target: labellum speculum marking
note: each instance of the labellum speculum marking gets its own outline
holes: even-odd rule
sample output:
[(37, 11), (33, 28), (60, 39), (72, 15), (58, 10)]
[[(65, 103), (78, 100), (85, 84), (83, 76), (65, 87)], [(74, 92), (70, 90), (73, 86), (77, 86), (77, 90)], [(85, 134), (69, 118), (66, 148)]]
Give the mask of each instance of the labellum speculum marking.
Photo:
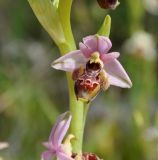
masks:
[[(103, 65), (100, 59), (98, 59), (98, 56), (92, 56), (92, 58), (87, 62), (85, 67), (82, 66), (74, 71), (73, 74), (73, 80), (75, 81), (74, 88), (77, 99), (88, 103), (96, 97), (96, 96), (101, 90), (102, 89), (104, 90), (108, 88), (108, 81), (107, 77), (106, 77), (103, 69)], [(98, 53), (94, 53), (94, 55), (96, 54)]]

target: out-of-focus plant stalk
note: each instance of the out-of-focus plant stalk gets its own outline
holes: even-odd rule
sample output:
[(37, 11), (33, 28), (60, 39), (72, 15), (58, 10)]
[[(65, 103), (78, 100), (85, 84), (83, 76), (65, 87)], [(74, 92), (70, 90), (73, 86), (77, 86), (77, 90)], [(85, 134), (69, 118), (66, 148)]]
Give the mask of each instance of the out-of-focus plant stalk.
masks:
[(140, 0), (135, 1), (131, 0), (127, 0), (128, 10), (128, 19), (130, 20), (129, 23), (129, 31), (131, 34), (135, 32), (136, 30), (140, 30), (144, 28), (143, 27), (142, 21), (144, 17), (144, 12), (145, 14), (144, 7), (142, 5), (142, 1)]
[(132, 74), (133, 78), (134, 87), (133, 88), (131, 91), (131, 101), (135, 111), (134, 112), (134, 116), (137, 123), (139, 127), (143, 128), (148, 126), (150, 121), (149, 119), (150, 117), (150, 112), (149, 107), (152, 103), (153, 99), (152, 98), (154, 93), (153, 92), (155, 82), (154, 67), (154, 61), (150, 62), (143, 59), (136, 59), (136, 57), (130, 57), (130, 60), (128, 60), (128, 64), (130, 65), (131, 69), (131, 73), (132, 73), (134, 69), (136, 71)]
[[(135, 109), (134, 113), (134, 117), (139, 127), (147, 127), (149, 124), (149, 107), (151, 104), (152, 99), (153, 95), (153, 90), (155, 82), (155, 72), (154, 74), (155, 61), (149, 59), (149, 60), (145, 58), (145, 54), (143, 57), (144, 48), (141, 48), (141, 45), (139, 49), (138, 47), (137, 53), (134, 53), (130, 55), (127, 62), (133, 78), (133, 87), (131, 90), (131, 102)], [(132, 35), (137, 32), (142, 31), (144, 30), (143, 23), (145, 11), (141, 0), (134, 1), (132, 0), (128, 0), (127, 2), (129, 11), (128, 12), (128, 19), (130, 20), (129, 25), (129, 35)]]

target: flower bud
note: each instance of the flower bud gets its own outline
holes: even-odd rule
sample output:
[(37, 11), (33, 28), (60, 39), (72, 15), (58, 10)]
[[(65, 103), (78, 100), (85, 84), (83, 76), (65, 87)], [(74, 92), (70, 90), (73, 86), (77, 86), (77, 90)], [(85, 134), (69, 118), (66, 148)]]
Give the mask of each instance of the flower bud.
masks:
[(101, 8), (108, 9), (115, 9), (119, 4), (118, 0), (97, 0), (99, 5), (100, 5)]

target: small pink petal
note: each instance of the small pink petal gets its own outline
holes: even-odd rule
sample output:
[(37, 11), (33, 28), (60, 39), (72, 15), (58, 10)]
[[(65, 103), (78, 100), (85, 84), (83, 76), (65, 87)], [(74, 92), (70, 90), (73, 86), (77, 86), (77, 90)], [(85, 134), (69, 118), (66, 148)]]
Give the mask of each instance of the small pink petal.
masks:
[(109, 82), (112, 86), (113, 85), (124, 88), (128, 88), (132, 87), (132, 83), (126, 72), (122, 66), (119, 62), (119, 61), (115, 59), (111, 61), (108, 61), (110, 62), (104, 64), (105, 71), (106, 71), (109, 77)]
[(80, 41), (79, 46), (80, 50), (84, 55), (86, 58), (89, 58), (93, 52), (93, 51), (84, 44), (81, 42)]
[(97, 36), (95, 35), (90, 35), (92, 36), (88, 36), (84, 38), (83, 39), (83, 43), (90, 49), (92, 53), (99, 50), (98, 49)]
[(118, 52), (110, 52), (112, 53), (105, 54), (101, 54), (100, 57), (104, 64), (105, 64), (112, 60), (117, 59), (120, 55), (120, 53)]
[(52, 160), (54, 156), (55, 157), (55, 155), (53, 155), (51, 151), (46, 151), (42, 153), (42, 160)]
[(63, 139), (65, 135), (66, 134), (69, 127), (72, 116), (71, 117), (70, 112), (66, 112), (64, 113), (61, 115), (60, 115), (51, 132), (49, 139), (49, 143), (51, 143), (53, 147), (58, 148), (60, 146)]
[(109, 51), (112, 46), (112, 44), (109, 38), (107, 37), (101, 36), (99, 36), (97, 37), (98, 41), (97, 39), (98, 43), (97, 41), (98, 45), (98, 50), (100, 53), (101, 54), (105, 54)]
[(59, 152), (57, 156), (58, 160), (74, 160), (74, 159), (62, 152)]
[(73, 51), (59, 58), (52, 63), (51, 66), (56, 69), (66, 71), (72, 71), (78, 68), (82, 65), (85, 65), (86, 61), (87, 61), (85, 57), (81, 51), (79, 50), (75, 50), (77, 51)]
[(83, 39), (83, 43), (81, 43), (79, 44), (80, 48), (80, 49), (85, 56), (85, 57), (89, 58), (91, 54), (95, 52), (96, 51), (97, 51), (101, 54), (105, 54), (109, 51), (112, 46), (112, 44), (109, 38), (107, 37), (95, 35), (91, 35), (93, 36), (88, 36), (84, 38)]

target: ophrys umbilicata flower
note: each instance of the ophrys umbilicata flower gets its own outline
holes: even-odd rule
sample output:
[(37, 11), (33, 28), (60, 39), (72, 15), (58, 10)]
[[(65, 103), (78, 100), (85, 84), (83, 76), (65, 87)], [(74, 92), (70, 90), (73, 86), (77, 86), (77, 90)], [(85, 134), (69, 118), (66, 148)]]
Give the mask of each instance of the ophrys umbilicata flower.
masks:
[(120, 54), (118, 52), (114, 52), (108, 53), (108, 52), (112, 46), (112, 44), (109, 38), (107, 37), (96, 35), (92, 35), (84, 38), (83, 37), (83, 42), (79, 42), (79, 50), (72, 51), (65, 55), (59, 58), (52, 63), (52, 67), (56, 69), (72, 72), (73, 74), (73, 78), (75, 82), (75, 91), (77, 99), (83, 100), (88, 102), (96, 96), (98, 92), (102, 89), (105, 90), (111, 85), (112, 85), (124, 88), (130, 88), (132, 85), (132, 83), (126, 72), (120, 63), (117, 59), (118, 58)]
[(52, 129), (51, 134), (50, 134), (48, 142), (45, 142), (44, 145), (47, 149), (47, 151), (43, 152), (42, 155), (42, 160), (52, 160), (54, 158), (58, 160), (73, 160), (73, 158), (71, 158), (72, 153), (70, 140), (74, 137), (73, 135), (69, 134), (63, 143), (62, 142), (66, 134), (69, 127), (72, 116), (71, 116), (70, 112), (66, 112), (61, 115), (60, 115), (55, 124), (53, 128)]

